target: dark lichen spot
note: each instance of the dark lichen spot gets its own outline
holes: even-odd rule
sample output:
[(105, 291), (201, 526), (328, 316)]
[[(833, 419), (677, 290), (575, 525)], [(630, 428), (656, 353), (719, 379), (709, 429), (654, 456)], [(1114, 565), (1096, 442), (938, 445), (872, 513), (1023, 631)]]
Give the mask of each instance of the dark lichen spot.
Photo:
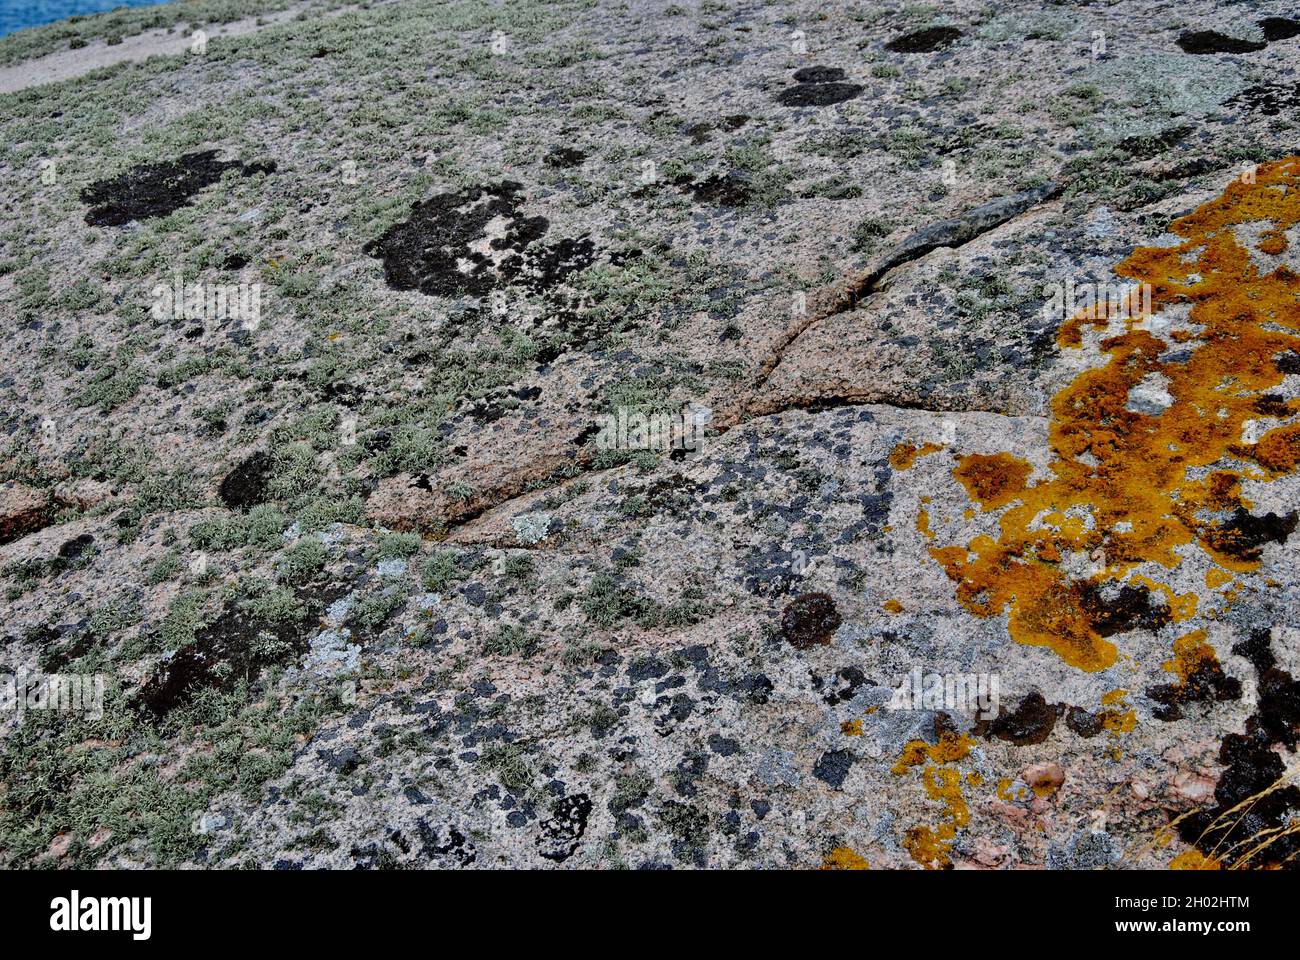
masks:
[(845, 80), (845, 72), (842, 68), (817, 65), (797, 69), (793, 75), (796, 82), (801, 83), (824, 83)]
[(1137, 629), (1155, 630), (1171, 621), (1171, 613), (1167, 603), (1155, 601), (1147, 587), (1140, 585), (1106, 585), (1084, 584), (1081, 589), (1080, 604), (1091, 628), (1102, 637)]
[(1268, 17), (1258, 21), (1265, 38), (1269, 42), (1289, 39), (1300, 35), (1300, 20), (1284, 17)]
[(591, 238), (566, 238), (554, 244), (538, 246), (530, 250), (503, 274), (508, 281), (535, 292), (546, 291), (558, 285), (570, 276), (587, 268), (595, 260), (595, 247)]
[(708, 739), (708, 746), (711, 751), (723, 757), (730, 757), (740, 752), (740, 742), (733, 738), (727, 737), (723, 737), (718, 734), (711, 734)]
[(1184, 140), (1193, 132), (1194, 128), (1190, 123), (1173, 126), (1152, 134), (1129, 136), (1119, 141), (1118, 147), (1133, 157), (1141, 159), (1150, 159), (1163, 153)]
[(542, 857), (558, 862), (566, 860), (575, 852), (585, 832), (592, 804), (588, 794), (578, 794), (560, 800), (555, 806), (551, 818), (540, 823), (541, 832), (536, 841)]
[(1179, 47), (1185, 52), (1191, 54), (1219, 54), (1226, 53), (1237, 54), (1253, 52), (1264, 49), (1267, 45), (1267, 41), (1253, 41), (1242, 38), (1229, 36), (1215, 31), (1188, 31), (1181, 34), (1177, 42)]
[(837, 790), (841, 787), (849, 772), (855, 760), (853, 754), (846, 749), (824, 752), (813, 768), (813, 775)]
[(394, 290), (417, 290), (428, 295), (483, 297), (495, 288), (516, 285), (535, 292), (549, 289), (592, 263), (595, 248), (589, 239), (567, 239), (549, 248), (536, 245), (550, 227), (546, 217), (523, 215), (521, 185), (510, 180), (498, 184), (438, 195), (412, 205), (412, 215), (363, 247), (366, 253), (383, 261), (386, 280)]
[(1300, 352), (1293, 350), (1289, 350), (1278, 354), (1275, 360), (1275, 364), (1279, 372), (1286, 374), (1300, 374)]
[(80, 566), (89, 560), (94, 543), (94, 537), (88, 533), (84, 533), (63, 543), (58, 550), (56, 558), (56, 566), (63, 568), (71, 568)]
[(438, 861), (448, 857), (455, 859), (462, 866), (466, 866), (476, 859), (477, 853), (473, 844), (464, 833), (452, 826), (434, 828), (426, 821), (422, 820), (417, 823), (417, 830), (420, 837), (422, 855), (428, 859)]
[(1280, 419), (1288, 417), (1292, 411), (1287, 399), (1276, 393), (1267, 393), (1259, 396), (1252, 401), (1251, 408), (1257, 414), (1264, 417), (1271, 417)]
[(751, 199), (751, 191), (748, 181), (733, 171), (723, 175), (713, 175), (703, 180), (690, 183), (689, 189), (695, 199), (699, 202), (728, 207), (741, 207)]
[(226, 505), (232, 509), (246, 509), (264, 502), (268, 495), (268, 483), (272, 468), (272, 459), (265, 451), (258, 451), (247, 457), (225, 476), (219, 487), (219, 496)]
[(1202, 660), (1184, 681), (1158, 685), (1148, 688), (1147, 695), (1161, 706), (1152, 711), (1156, 718), (1165, 721), (1179, 720), (1183, 715), (1182, 706), (1192, 703), (1207, 703), (1240, 699), (1242, 689), (1240, 681), (1225, 674), (1220, 664), (1209, 660)]
[(950, 45), (963, 35), (962, 31), (954, 27), (946, 26), (936, 26), (908, 33), (897, 37), (885, 44), (885, 48), (893, 52), (910, 53), (932, 52)]
[(1022, 746), (1042, 743), (1049, 737), (1063, 709), (1062, 705), (1049, 704), (1039, 692), (1032, 692), (1023, 698), (1014, 711), (1010, 712), (1000, 708), (998, 716), (991, 721), (982, 720), (976, 726), (975, 731), (979, 736), (993, 737)]
[(708, 123), (695, 123), (685, 128), (684, 133), (691, 138), (692, 143), (699, 145), (708, 142), (712, 137), (713, 126)]
[(829, 704), (843, 703), (852, 700), (861, 686), (866, 682), (867, 678), (861, 669), (855, 666), (848, 666), (838, 670), (832, 679), (828, 682), (819, 677), (813, 677), (813, 683), (815, 688), (822, 692), (823, 699)]
[(1300, 107), (1300, 83), (1286, 83), (1270, 82), (1247, 87), (1227, 101), (1227, 105), (1240, 105), (1253, 112), (1268, 116), (1290, 113)]
[(1249, 661), (1257, 672), (1261, 674), (1275, 666), (1277, 661), (1271, 649), (1271, 640), (1270, 631), (1266, 629), (1258, 629), (1253, 631), (1248, 639), (1240, 641), (1233, 646), (1233, 652)]
[(82, 189), (80, 196), (82, 201), (93, 206), (85, 216), (86, 223), (96, 226), (119, 226), (131, 221), (167, 215), (189, 204), (191, 197), (219, 180), (227, 170), (235, 170), (244, 176), (275, 171), (275, 162), (259, 162), (248, 164), (235, 160), (224, 161), (216, 159), (217, 150), (188, 153), (177, 160), (139, 165), (118, 176), (98, 181)]
[(1216, 786), (1214, 807), (1195, 812), (1178, 823), (1179, 836), (1211, 858), (1254, 851), (1245, 865), (1257, 868), (1275, 866), (1291, 870), (1300, 866), (1300, 835), (1288, 827), (1300, 812), (1300, 786), (1278, 784), (1285, 774), (1286, 764), (1275, 748), (1280, 745), (1294, 752), (1300, 732), (1300, 684), (1288, 673), (1274, 666), (1268, 629), (1254, 631), (1250, 639), (1234, 646), (1233, 651), (1253, 662), (1258, 676), (1258, 698), (1256, 712), (1247, 719), (1244, 733), (1224, 736), (1218, 757), (1225, 768)]
[(797, 649), (807, 649), (813, 646), (828, 644), (842, 621), (832, 598), (826, 593), (808, 593), (798, 597), (786, 606), (782, 614), (781, 631), (783, 638)]
[(557, 168), (569, 168), (581, 165), (586, 160), (587, 156), (585, 152), (569, 147), (557, 147), (543, 157), (543, 163), (549, 166)]
[(1072, 706), (1066, 712), (1065, 721), (1067, 728), (1076, 735), (1086, 738), (1092, 738), (1104, 729), (1103, 718), (1081, 707)]
[(271, 622), (260, 619), (237, 604), (230, 606), (214, 621), (196, 631), (193, 640), (164, 659), (142, 685), (131, 705), (138, 715), (155, 720), (162, 720), (175, 709), (187, 705), (204, 690), (230, 690), (243, 682), (253, 683), (264, 668), (285, 663), (308, 648), (309, 628), (325, 604), (336, 598), (336, 594), (321, 594), (299, 596), (304, 603), (305, 617)]
[(858, 97), (865, 89), (859, 84), (843, 82), (833, 83), (800, 83), (779, 92), (776, 97), (777, 102), (786, 107), (808, 107), (825, 106), (843, 102)]
[(1254, 562), (1260, 559), (1264, 544), (1285, 542), (1297, 526), (1298, 516), (1295, 510), (1282, 517), (1272, 512), (1257, 517), (1239, 506), (1229, 519), (1205, 532), (1202, 536), (1212, 549), (1245, 562)]

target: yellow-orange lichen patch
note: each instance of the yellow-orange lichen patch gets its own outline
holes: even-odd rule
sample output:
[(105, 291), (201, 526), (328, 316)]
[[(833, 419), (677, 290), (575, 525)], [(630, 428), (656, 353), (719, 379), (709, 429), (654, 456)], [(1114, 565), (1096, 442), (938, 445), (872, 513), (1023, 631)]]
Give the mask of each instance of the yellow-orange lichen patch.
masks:
[(996, 787), (996, 794), (999, 799), (1007, 803), (1014, 803), (1025, 799), (1027, 792), (1024, 787), (1020, 787), (1014, 793), (1012, 789), (1014, 782), (1011, 778), (1001, 778)]
[(837, 847), (825, 856), (821, 870), (866, 870), (870, 868), (867, 860), (851, 848), (847, 847)]
[(918, 740), (910, 741), (904, 748), (893, 768), (895, 774), (903, 775), (914, 767), (924, 765), (922, 780), (927, 797), (943, 805), (938, 826), (919, 825), (908, 829), (902, 842), (914, 861), (930, 868), (946, 867), (951, 863), (949, 855), (958, 830), (970, 822), (970, 808), (962, 793), (962, 774), (954, 765), (967, 756), (975, 742), (970, 736), (949, 730), (942, 733), (937, 743), (931, 744)]
[[(1245, 425), (1263, 415), (1284, 421), (1300, 410), (1271, 393), (1284, 379), (1280, 358), (1300, 348), (1300, 275), (1283, 264), (1263, 273), (1234, 229), (1237, 225), (1267, 220), (1270, 249), (1285, 250), (1285, 232), (1300, 221), (1300, 156), (1259, 167), (1254, 183), (1233, 181), (1221, 195), (1170, 224), (1179, 242), (1169, 246), (1137, 248), (1114, 269), (1136, 287), (1121, 303), (1096, 306), (1069, 319), (1057, 337), (1062, 348), (1082, 347), (1085, 330), (1097, 331), (1105, 365), (1081, 372), (1051, 400), (1048, 475), (1030, 484), (1030, 464), (1008, 453), (963, 456), (952, 473), (984, 511), (999, 511), (999, 535), (929, 550), (957, 586), (958, 600), (979, 617), (1008, 613), (1010, 635), (1020, 643), (1049, 647), (1068, 663), (1092, 672), (1114, 665), (1118, 649), (1105, 638), (1121, 629), (1100, 598), (1107, 583), (1167, 593), (1173, 619), (1186, 619), (1195, 613), (1195, 595), (1177, 596), (1165, 585), (1132, 576), (1141, 564), (1178, 568), (1188, 547), (1196, 546), (1227, 571), (1258, 570), (1263, 542), (1284, 538), (1295, 525), (1262, 531), (1240, 492), (1243, 479), (1266, 481), (1294, 472), (1300, 463), (1300, 423), (1283, 423), (1251, 443), (1243, 441)], [(1133, 389), (1155, 378), (1170, 402), (1157, 411), (1129, 402)], [(1191, 310), (1177, 331), (1152, 319), (1179, 307)], [(1043, 518), (1088, 518), (1084, 523), (1045, 523)]]
[(1196, 849), (1190, 849), (1174, 857), (1168, 867), (1173, 870), (1222, 870), (1221, 862), (1212, 857), (1208, 857)]
[(1226, 571), (1218, 567), (1211, 567), (1206, 571), (1205, 582), (1207, 587), (1213, 589), (1217, 589), (1232, 580), (1232, 575)]
[(903, 471), (910, 469), (917, 459), (940, 451), (944, 449), (941, 445), (927, 442), (917, 446), (906, 443), (900, 443), (896, 445), (889, 455), (889, 461), (894, 470)]
[(841, 731), (843, 735), (850, 737), (855, 737), (862, 736), (863, 731), (861, 718), (848, 721), (841, 722)]
[(1254, 446), (1253, 457), (1263, 467), (1273, 473), (1282, 474), (1293, 472), (1300, 461), (1300, 424), (1271, 430), (1264, 434)]
[(1032, 472), (1032, 465), (1005, 452), (992, 455), (972, 454), (962, 457), (952, 474), (964, 485), (971, 499), (981, 504), (986, 512), (1006, 505), (1024, 492), (1027, 479)]
[(1217, 667), (1218, 659), (1215, 650), (1206, 640), (1206, 631), (1201, 628), (1176, 639), (1173, 645), (1174, 657), (1162, 664), (1163, 669), (1177, 676), (1181, 684), (1185, 684), (1200, 671), (1207, 668)]
[(895, 615), (902, 613), (904, 609), (903, 605), (899, 600), (891, 598), (882, 604), (882, 608), (890, 614)]
[(1110, 706), (1125, 703), (1128, 697), (1128, 690), (1121, 688), (1109, 691), (1102, 695), (1100, 702), (1104, 705)]

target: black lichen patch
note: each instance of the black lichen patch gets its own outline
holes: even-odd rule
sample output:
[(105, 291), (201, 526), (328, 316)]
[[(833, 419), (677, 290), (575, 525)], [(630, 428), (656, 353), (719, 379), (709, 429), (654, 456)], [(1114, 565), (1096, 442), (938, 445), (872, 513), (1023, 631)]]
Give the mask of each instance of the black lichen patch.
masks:
[(792, 107), (816, 107), (832, 105), (856, 98), (865, 90), (861, 84), (843, 82), (798, 83), (779, 92), (776, 96), (776, 101), (783, 106)]
[(813, 768), (814, 776), (836, 789), (840, 789), (849, 772), (855, 760), (854, 756), (850, 751), (842, 749), (823, 753)]
[(426, 860), (438, 862), (454, 859), (460, 866), (466, 866), (476, 859), (477, 851), (474, 845), (465, 834), (453, 826), (433, 827), (424, 819), (417, 822), (417, 829), (420, 839), (420, 852)]
[(1100, 733), (1104, 728), (1103, 717), (1078, 706), (1069, 706), (1065, 716), (1065, 721), (1067, 729), (1079, 736), (1089, 739)]
[(1177, 42), (1179, 47), (1185, 52), (1191, 54), (1221, 54), (1225, 53), (1238, 54), (1258, 51), (1267, 47), (1267, 41), (1253, 41), (1242, 38), (1229, 36), (1218, 32), (1208, 31), (1188, 31), (1181, 34)]
[(1267, 393), (1259, 396), (1252, 401), (1251, 408), (1256, 414), (1264, 417), (1285, 418), (1291, 413), (1291, 408), (1287, 399), (1277, 393)]
[(696, 201), (727, 207), (741, 207), (751, 199), (751, 189), (747, 180), (733, 171), (722, 175), (713, 175), (700, 181), (693, 181), (688, 184), (688, 188)]
[(1258, 21), (1265, 38), (1269, 42), (1289, 39), (1300, 35), (1300, 20), (1284, 17), (1268, 17)]
[(812, 678), (814, 688), (821, 692), (824, 701), (832, 705), (852, 700), (858, 690), (868, 680), (862, 670), (854, 666), (840, 668), (835, 675), (828, 680), (816, 675)]
[(1271, 82), (1251, 86), (1244, 89), (1227, 101), (1228, 106), (1241, 106), (1252, 112), (1267, 116), (1275, 116), (1284, 113), (1288, 114), (1300, 108), (1300, 83), (1283, 83)]
[[(1258, 675), (1257, 711), (1247, 719), (1244, 733), (1224, 736), (1219, 761), (1225, 766), (1215, 790), (1215, 806), (1186, 816), (1177, 826), (1180, 837), (1210, 857), (1256, 868), (1275, 866), (1290, 870), (1300, 866), (1300, 834), (1287, 828), (1300, 813), (1300, 786), (1278, 784), (1287, 766), (1276, 748), (1281, 745), (1294, 753), (1300, 733), (1300, 684), (1287, 672), (1278, 668), (1270, 647), (1270, 632), (1266, 629), (1255, 631), (1249, 640), (1234, 645), (1233, 651), (1251, 661)], [(1249, 861), (1239, 863), (1250, 852)]]
[(531, 249), (521, 258), (509, 265), (511, 269), (504, 274), (510, 282), (537, 293), (545, 292), (562, 283), (569, 277), (584, 270), (595, 261), (595, 245), (589, 237), (563, 239), (556, 244), (538, 246)]
[(933, 52), (950, 45), (964, 35), (960, 29), (948, 26), (936, 26), (908, 33), (897, 37), (885, 44), (885, 49), (895, 52), (908, 53), (920, 53)]
[(784, 639), (797, 649), (808, 649), (814, 646), (827, 644), (842, 622), (833, 599), (826, 593), (808, 593), (798, 597), (785, 607), (782, 615), (781, 632)]
[(1278, 371), (1285, 374), (1300, 374), (1300, 352), (1289, 350), (1277, 355), (1275, 362)]
[(581, 165), (587, 158), (587, 154), (582, 151), (568, 147), (557, 147), (543, 157), (543, 163), (554, 168), (569, 168)]
[(557, 862), (567, 860), (576, 850), (585, 832), (592, 807), (592, 802), (587, 794), (577, 794), (560, 800), (555, 806), (552, 817), (540, 823), (541, 832), (536, 841), (541, 857)]
[(1203, 536), (1212, 549), (1245, 562), (1259, 561), (1264, 545), (1270, 543), (1283, 543), (1294, 532), (1299, 518), (1297, 512), (1293, 511), (1283, 516), (1270, 512), (1261, 516), (1252, 515), (1242, 507), (1238, 507), (1231, 517), (1221, 524), (1208, 530)]
[(712, 133), (717, 130), (732, 132), (741, 128), (749, 121), (750, 116), (742, 114), (726, 116), (715, 122), (700, 122), (689, 125), (682, 131), (696, 144), (702, 144), (712, 139)]
[(842, 68), (817, 65), (797, 69), (793, 75), (796, 82), (801, 83), (823, 83), (841, 81), (845, 79), (845, 72)]
[(265, 451), (257, 451), (243, 460), (223, 478), (219, 487), (219, 496), (230, 509), (246, 509), (264, 502), (267, 498), (268, 484), (272, 468), (272, 459)]
[(190, 203), (190, 199), (201, 190), (217, 182), (227, 170), (234, 170), (245, 176), (261, 173), (270, 174), (276, 169), (274, 162), (243, 163), (237, 160), (218, 161), (216, 149), (183, 155), (179, 160), (139, 165), (118, 176), (98, 181), (82, 189), (80, 199), (93, 207), (85, 215), (86, 223), (95, 226), (120, 226), (134, 220), (165, 216)]
[(256, 618), (236, 604), (229, 607), (214, 621), (198, 630), (193, 640), (162, 661), (142, 686), (131, 704), (134, 711), (143, 718), (159, 721), (176, 709), (190, 703), (204, 690), (231, 690), (243, 682), (253, 683), (264, 668), (286, 663), (307, 649), (310, 629), (324, 606), (338, 594), (321, 594), (298, 597), (305, 602), (304, 618), (270, 622)]
[[(90, 652), (96, 641), (95, 632), (88, 627), (89, 620), (78, 624), (61, 625), (57, 628), (46, 625), (29, 632), (23, 639), (35, 646), (38, 652), (38, 663), (41, 670), (47, 673), (60, 673), (70, 664)], [(6, 644), (12, 638), (5, 638)]]
[(383, 261), (387, 284), (398, 290), (416, 290), (429, 295), (482, 297), (498, 287), (519, 286), (537, 292), (547, 290), (590, 265), (594, 258), (594, 246), (589, 239), (568, 239), (550, 247), (538, 244), (550, 226), (546, 217), (523, 215), (522, 185), (506, 180), (500, 184), (470, 188), (456, 193), (441, 194), (413, 204), (411, 216), (364, 246), (366, 253)]
[(1124, 584), (1116, 589), (1110, 583), (1104, 587), (1086, 583), (1081, 589), (1081, 605), (1091, 627), (1102, 637), (1137, 629), (1156, 630), (1171, 621), (1171, 613), (1167, 603), (1155, 600), (1147, 587)]
[(64, 542), (56, 553), (55, 565), (58, 570), (80, 568), (88, 563), (94, 552), (94, 537), (86, 532)]
[(1058, 704), (1049, 704), (1039, 692), (1032, 692), (1023, 698), (1014, 711), (1008, 712), (1005, 708), (1001, 708), (997, 717), (991, 721), (981, 720), (975, 727), (976, 734), (988, 738), (994, 737), (1021, 746), (1043, 743), (1050, 735), (1064, 708)]
[(1118, 146), (1129, 155), (1139, 159), (1150, 159), (1163, 153), (1186, 139), (1195, 129), (1191, 124), (1173, 126), (1152, 134), (1130, 136), (1119, 141)]
[(1242, 688), (1240, 681), (1225, 674), (1220, 663), (1206, 659), (1198, 662), (1194, 670), (1182, 681), (1148, 687), (1147, 696), (1161, 705), (1153, 711), (1155, 718), (1165, 721), (1181, 720), (1184, 706), (1193, 703), (1208, 703), (1240, 699)]

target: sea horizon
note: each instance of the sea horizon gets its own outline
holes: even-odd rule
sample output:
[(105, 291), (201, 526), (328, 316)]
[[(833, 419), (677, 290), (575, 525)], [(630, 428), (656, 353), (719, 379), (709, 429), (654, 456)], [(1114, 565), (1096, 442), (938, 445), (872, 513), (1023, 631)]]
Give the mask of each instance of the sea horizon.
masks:
[(75, 16), (82, 16), (110, 11), (117, 8), (161, 5), (165, 0), (0, 0), (0, 37), (28, 28), (46, 25)]

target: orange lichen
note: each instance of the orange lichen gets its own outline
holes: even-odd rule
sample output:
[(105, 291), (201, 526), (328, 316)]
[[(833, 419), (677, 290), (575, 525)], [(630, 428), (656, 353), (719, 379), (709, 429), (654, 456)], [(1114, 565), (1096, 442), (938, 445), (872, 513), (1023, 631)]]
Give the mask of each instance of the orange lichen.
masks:
[(929, 514), (927, 510), (923, 509), (918, 513), (917, 526), (918, 531), (929, 539), (933, 539), (935, 535), (929, 528)]
[(889, 455), (889, 461), (895, 470), (904, 471), (912, 467), (917, 459), (940, 451), (944, 449), (941, 445), (927, 442), (917, 447), (907, 443), (898, 443)]
[(1113, 705), (1122, 704), (1127, 700), (1128, 692), (1126, 689), (1120, 688), (1108, 692), (1102, 695), (1100, 702), (1104, 705)]
[[(1008, 612), (1010, 635), (1020, 643), (1049, 647), (1068, 663), (1089, 672), (1115, 664), (1119, 652), (1099, 627), (1097, 596), (1105, 583), (1134, 583), (1135, 568), (1146, 563), (1175, 569), (1188, 548), (1198, 547), (1220, 566), (1239, 573), (1259, 569), (1261, 547), (1232, 524), (1249, 506), (1239, 491), (1243, 479), (1267, 481), (1293, 471), (1300, 462), (1300, 423), (1271, 429), (1253, 443), (1243, 441), (1245, 425), (1265, 412), (1273, 418), (1300, 411), (1270, 394), (1283, 380), (1279, 357), (1300, 348), (1300, 275), (1283, 265), (1263, 274), (1233, 228), (1241, 224), (1270, 221), (1269, 248), (1285, 250), (1285, 232), (1300, 221), (1300, 156), (1259, 167), (1254, 184), (1234, 180), (1221, 196), (1173, 222), (1170, 229), (1182, 241), (1170, 246), (1137, 248), (1115, 271), (1139, 286), (1120, 303), (1096, 306), (1070, 319), (1057, 336), (1061, 347), (1083, 347), (1085, 328), (1101, 332), (1098, 345), (1108, 362), (1080, 374), (1051, 400), (1048, 475), (1030, 485), (1031, 465), (1008, 453), (964, 456), (952, 473), (984, 511), (1004, 509), (998, 538), (979, 536), (965, 546), (932, 547), (930, 552), (956, 584), (959, 601), (979, 617)], [(1131, 409), (1130, 390), (1156, 379), (1171, 402), (1161, 413)], [(1151, 318), (1180, 305), (1191, 305), (1186, 328), (1165, 332)], [(1147, 578), (1147, 583), (1169, 595), (1175, 619), (1193, 615), (1195, 601)]]
[(891, 614), (896, 615), (903, 612), (904, 608), (901, 602), (896, 599), (889, 599), (882, 604), (882, 608)]
[(910, 741), (904, 748), (893, 768), (895, 774), (904, 774), (911, 768), (924, 764), (922, 779), (927, 797), (944, 805), (940, 815), (942, 822), (935, 827), (920, 825), (911, 828), (906, 832), (903, 843), (914, 861), (930, 868), (946, 867), (951, 863), (949, 854), (958, 830), (970, 822), (970, 808), (962, 794), (962, 774), (954, 765), (967, 756), (975, 742), (970, 736), (949, 730), (942, 733), (935, 745), (919, 740)]
[(918, 766), (928, 761), (938, 764), (954, 763), (966, 757), (976, 741), (969, 735), (946, 731), (941, 734), (937, 743), (930, 744), (922, 740), (912, 740), (907, 743), (892, 769), (894, 774), (903, 774), (911, 767)]
[(1212, 589), (1216, 589), (1231, 581), (1232, 575), (1218, 567), (1213, 567), (1207, 570), (1205, 578), (1206, 586)]
[(1173, 858), (1169, 865), (1171, 870), (1219, 870), (1223, 867), (1218, 860), (1212, 857), (1208, 857), (1196, 849), (1190, 849)]
[(1264, 434), (1253, 447), (1253, 458), (1262, 466), (1273, 473), (1280, 474), (1292, 472), (1300, 461), (1300, 425), (1293, 425), (1272, 430)]
[(1129, 733), (1136, 727), (1136, 714), (1134, 710), (1130, 709), (1125, 711), (1111, 710), (1102, 712), (1099, 717), (1103, 729), (1116, 736)]
[(855, 851), (848, 847), (837, 847), (825, 856), (821, 870), (866, 870), (870, 869), (868, 861)]
[(999, 453), (991, 456), (971, 454), (961, 458), (952, 473), (965, 487), (970, 497), (981, 504), (985, 511), (996, 509), (1009, 503), (1023, 493), (1027, 479), (1032, 472), (1032, 466), (1026, 462), (1009, 454)]
[(1163, 669), (1178, 676), (1180, 683), (1184, 685), (1199, 671), (1207, 667), (1218, 666), (1218, 659), (1214, 648), (1206, 642), (1206, 631), (1202, 629), (1192, 632), (1176, 639), (1173, 644), (1174, 654), (1173, 658), (1163, 663)]
[(1121, 736), (1129, 733), (1136, 728), (1136, 711), (1127, 706), (1128, 691), (1122, 688), (1108, 692), (1101, 697), (1101, 704), (1110, 708), (1099, 712), (1096, 716), (1101, 728), (1117, 739)]
[(841, 722), (841, 731), (845, 736), (854, 737), (861, 736), (863, 732), (862, 727), (862, 721), (858, 719)]

